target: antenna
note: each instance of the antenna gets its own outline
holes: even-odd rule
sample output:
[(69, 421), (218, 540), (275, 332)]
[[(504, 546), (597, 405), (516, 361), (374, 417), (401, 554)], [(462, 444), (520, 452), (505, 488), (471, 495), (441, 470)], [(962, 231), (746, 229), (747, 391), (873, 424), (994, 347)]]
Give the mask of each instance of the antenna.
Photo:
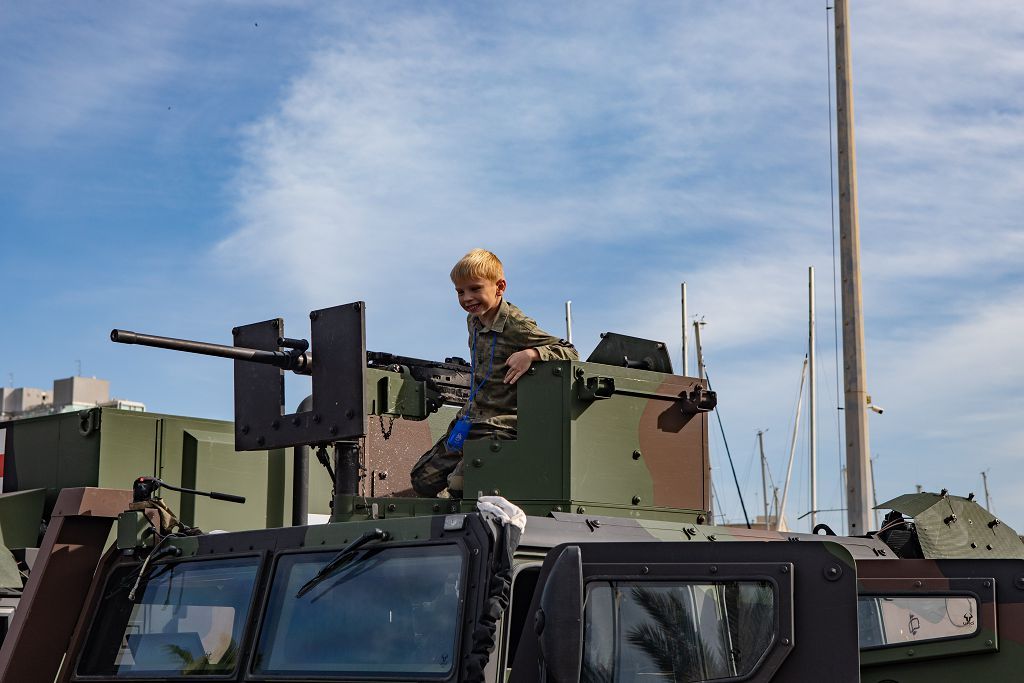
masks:
[(82, 364), (80, 359), (76, 359), (76, 377), (81, 377), (82, 375)]

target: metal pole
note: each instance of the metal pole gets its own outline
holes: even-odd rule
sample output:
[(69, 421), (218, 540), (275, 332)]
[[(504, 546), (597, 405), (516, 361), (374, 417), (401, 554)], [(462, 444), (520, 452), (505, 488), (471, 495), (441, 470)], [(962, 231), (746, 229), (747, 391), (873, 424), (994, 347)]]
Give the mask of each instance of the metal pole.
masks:
[(816, 405), (817, 387), (816, 376), (815, 353), (816, 340), (815, 333), (815, 304), (814, 269), (812, 265), (808, 270), (808, 301), (809, 305), (808, 326), (808, 353), (809, 387), (808, 402), (809, 436), (810, 484), (811, 487), (810, 502), (811, 509), (810, 524), (812, 529), (816, 526), (818, 505), (817, 494), (817, 436)]
[(572, 327), (571, 300), (567, 300), (565, 304), (566, 338), (566, 339), (571, 345), (572, 341)]
[(992, 512), (989, 491), (987, 484), (987, 471), (982, 471), (981, 475), (983, 479), (983, 483), (985, 499), (985, 505), (986, 509), (991, 513)]
[(800, 379), (800, 386), (798, 394), (796, 413), (792, 435), (786, 476), (783, 491), (782, 501), (779, 506), (776, 522), (776, 530), (781, 530), (791, 477), (794, 460), (802, 404), (802, 395), (808, 364), (807, 355), (803, 361)]
[(769, 507), (767, 495), (767, 484), (766, 461), (764, 452), (763, 435), (763, 429), (757, 432), (761, 464), (762, 490), (763, 497), (764, 519), (764, 526), (766, 530), (770, 529), (769, 516)]
[[(309, 461), (310, 455), (308, 446), (302, 445), (293, 447), (292, 526), (303, 526), (308, 524), (308, 503)], [(309, 395), (301, 401), (295, 413), (311, 411), (313, 406), (312, 395)]]
[(697, 361), (698, 379), (705, 379), (705, 372), (700, 335), (700, 327), (704, 324), (703, 321), (694, 321), (693, 326)]
[(869, 436), (866, 410), (867, 402), (865, 346), (859, 256), (859, 227), (857, 211), (857, 190), (850, 46), (849, 41), (849, 15), (848, 0), (834, 0), (836, 66), (836, 92), (837, 132), (842, 299), (844, 379), (844, 404), (846, 447), (848, 530), (850, 535), (866, 534), (871, 499), (869, 472)]
[(687, 304), (687, 285), (685, 281), (681, 285), (681, 308), (682, 320), (681, 329), (682, 333), (681, 337), (682, 341), (682, 376), (689, 376), (688, 330), (687, 321), (688, 317)]

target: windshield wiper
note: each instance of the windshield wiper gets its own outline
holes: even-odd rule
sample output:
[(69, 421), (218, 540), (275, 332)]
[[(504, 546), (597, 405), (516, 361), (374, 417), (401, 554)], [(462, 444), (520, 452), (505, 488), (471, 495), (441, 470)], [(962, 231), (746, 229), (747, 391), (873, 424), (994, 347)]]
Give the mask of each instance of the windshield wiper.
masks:
[(332, 559), (311, 579), (298, 590), (295, 597), (300, 598), (330, 576), (337, 569), (356, 555), (356, 551), (363, 546), (373, 541), (385, 541), (390, 538), (390, 534), (380, 529), (374, 529), (366, 532), (343, 549)]

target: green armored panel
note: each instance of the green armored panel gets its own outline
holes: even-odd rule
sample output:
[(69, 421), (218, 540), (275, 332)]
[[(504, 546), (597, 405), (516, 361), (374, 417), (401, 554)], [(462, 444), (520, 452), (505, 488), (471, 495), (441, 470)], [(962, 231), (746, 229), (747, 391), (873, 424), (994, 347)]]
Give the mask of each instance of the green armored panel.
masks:
[(10, 423), (13, 440), (13, 452), (7, 455), (9, 472), (5, 478), (5, 491), (36, 489), (47, 489), (46, 510), (52, 508), (61, 487), (96, 486), (99, 454), (99, 437), (95, 427), (98, 411), (90, 411), (67, 413), (20, 420)]
[(4, 545), (8, 548), (32, 548), (37, 547), (46, 494), (46, 489), (30, 489), (0, 495), (0, 533)]
[(560, 506), (582, 507), (591, 511), (683, 509), (707, 511), (710, 481), (707, 452), (707, 413), (695, 412), (685, 397), (702, 383), (696, 379), (592, 363), (559, 361), (536, 364), (518, 386), (518, 438), (510, 441), (487, 440), (471, 441), (465, 445), (465, 482), (467, 497), (497, 493), (515, 501), (545, 502)]

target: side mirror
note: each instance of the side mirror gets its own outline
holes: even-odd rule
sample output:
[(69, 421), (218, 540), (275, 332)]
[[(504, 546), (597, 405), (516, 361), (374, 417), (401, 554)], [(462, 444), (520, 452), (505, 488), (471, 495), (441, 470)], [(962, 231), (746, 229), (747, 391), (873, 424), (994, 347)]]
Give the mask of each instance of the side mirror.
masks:
[(571, 545), (564, 548), (554, 562), (543, 589), (540, 600), (540, 607), (535, 616), (535, 626), (541, 652), (543, 680), (550, 683), (576, 683), (580, 680), (583, 643), (583, 584), (581, 550), (578, 546)]

